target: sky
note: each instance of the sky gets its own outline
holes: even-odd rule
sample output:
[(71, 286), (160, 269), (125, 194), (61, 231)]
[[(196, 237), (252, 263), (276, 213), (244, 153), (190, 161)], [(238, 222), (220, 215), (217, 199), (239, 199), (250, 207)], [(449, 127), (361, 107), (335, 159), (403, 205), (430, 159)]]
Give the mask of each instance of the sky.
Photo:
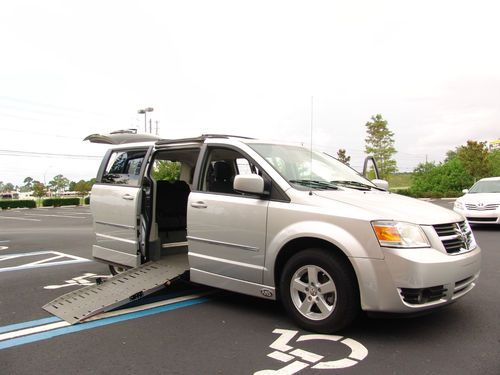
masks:
[(307, 144), (334, 155), (342, 147), (352, 158), (351, 165), (360, 169), (364, 155), (366, 124), (374, 114), (382, 114), (394, 136), (399, 171), (411, 171), (419, 162), (443, 160), (447, 151), (473, 140), (486, 141), (500, 138), (500, 29), (498, 1), (420, 1), (416, 2), (368, 0), (322, 1), (218, 1), (167, 1), (31, 1), (2, 1), (0, 14), (0, 181), (22, 185), (26, 176), (46, 183), (59, 173), (73, 181), (94, 178), (106, 147), (82, 141), (87, 135), (129, 128), (144, 130), (144, 116), (136, 112), (147, 107), (155, 108), (148, 116), (164, 138), (197, 136), (206, 133), (224, 133)]

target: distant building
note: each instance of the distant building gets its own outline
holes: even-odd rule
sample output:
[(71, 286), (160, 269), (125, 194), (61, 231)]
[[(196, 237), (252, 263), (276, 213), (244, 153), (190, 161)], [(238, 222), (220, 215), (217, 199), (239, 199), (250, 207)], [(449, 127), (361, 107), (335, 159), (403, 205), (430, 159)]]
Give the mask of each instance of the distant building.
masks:
[(488, 150), (495, 150), (500, 149), (500, 139), (496, 139), (498, 140), (495, 140), (487, 142)]
[(8, 200), (13, 199), (17, 199), (19, 198), (19, 194), (16, 192), (2, 192), (4, 193), (0, 193), (0, 199), (4, 199)]

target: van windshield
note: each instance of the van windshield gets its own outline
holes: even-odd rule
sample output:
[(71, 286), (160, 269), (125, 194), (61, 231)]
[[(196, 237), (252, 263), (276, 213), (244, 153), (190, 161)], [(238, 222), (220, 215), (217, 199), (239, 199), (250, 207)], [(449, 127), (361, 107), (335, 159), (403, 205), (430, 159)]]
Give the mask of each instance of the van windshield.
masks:
[(377, 187), (372, 183), (354, 170), (327, 154), (316, 152), (300, 146), (257, 143), (248, 143), (248, 145), (260, 155), (285, 179), (293, 186), (300, 190), (335, 190), (342, 186), (362, 190), (369, 190)]

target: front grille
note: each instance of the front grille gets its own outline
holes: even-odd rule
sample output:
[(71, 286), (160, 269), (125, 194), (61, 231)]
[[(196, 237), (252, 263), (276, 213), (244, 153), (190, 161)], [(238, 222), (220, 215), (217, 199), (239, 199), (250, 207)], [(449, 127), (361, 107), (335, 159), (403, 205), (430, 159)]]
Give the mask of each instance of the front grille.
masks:
[(409, 304), (419, 305), (440, 300), (446, 296), (447, 289), (442, 286), (443, 285), (426, 288), (419, 288), (415, 289), (411, 288), (401, 288), (400, 293), (404, 301)]
[(465, 252), (473, 249), (473, 239), (472, 232), (468, 224), (464, 221), (457, 223), (442, 224), (434, 225), (435, 230), (443, 244), (448, 254), (455, 254)]
[(498, 209), (500, 206), (500, 204), (489, 204), (483, 205), (469, 204), (465, 204), (466, 209), (468, 210), (485, 211), (489, 211)]
[(478, 217), (467, 217), (467, 220), (474, 222), (496, 222), (497, 218)]

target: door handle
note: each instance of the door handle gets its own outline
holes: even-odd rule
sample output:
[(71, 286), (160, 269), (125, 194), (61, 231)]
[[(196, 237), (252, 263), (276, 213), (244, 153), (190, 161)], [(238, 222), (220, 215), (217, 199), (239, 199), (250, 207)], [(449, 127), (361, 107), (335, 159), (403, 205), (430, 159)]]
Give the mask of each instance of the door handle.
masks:
[(191, 203), (191, 207), (196, 208), (206, 208), (208, 207), (206, 203), (202, 201), (197, 201), (199, 202), (193, 202)]
[(124, 194), (122, 197), (122, 199), (129, 200), (134, 200), (134, 197), (132, 195), (128, 194)]

